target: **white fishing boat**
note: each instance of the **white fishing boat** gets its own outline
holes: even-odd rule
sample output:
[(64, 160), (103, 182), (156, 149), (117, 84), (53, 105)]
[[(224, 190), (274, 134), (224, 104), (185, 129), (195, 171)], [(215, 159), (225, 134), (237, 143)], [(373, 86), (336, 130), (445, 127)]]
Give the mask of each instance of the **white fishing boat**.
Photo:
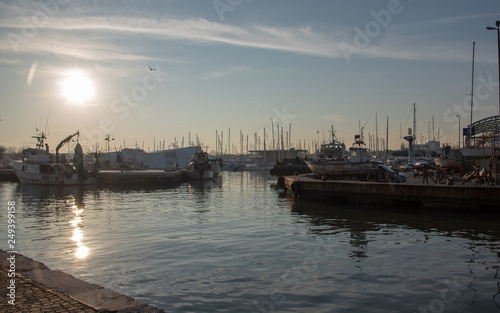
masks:
[(453, 168), (465, 166), (460, 158), (460, 152), (461, 151), (452, 149), (450, 145), (443, 145), (441, 155), (439, 158), (434, 159), (436, 166), (438, 166), (441, 168)]
[(211, 162), (207, 153), (203, 151), (200, 147), (195, 147), (197, 148), (190, 161), (187, 168), (188, 175), (190, 179), (195, 180), (206, 180), (213, 179), (213, 173), (212, 166)]
[(92, 175), (85, 170), (83, 153), (81, 145), (77, 143), (75, 148), (73, 164), (59, 159), (59, 149), (75, 137), (79, 135), (79, 132), (72, 134), (59, 143), (57, 147), (55, 156), (49, 153), (48, 145), (43, 142), (47, 138), (43, 132), (41, 134), (32, 137), (37, 139), (37, 143), (36, 148), (32, 148), (24, 149), (22, 154), (23, 159), (19, 161), (12, 161), (10, 164), (21, 183), (47, 185), (69, 185), (92, 184), (97, 182), (95, 175)]
[(324, 160), (328, 161), (333, 160), (341, 160), (345, 159), (349, 156), (349, 152), (346, 148), (344, 143), (338, 140), (336, 134), (332, 124), (330, 139), (329, 137), (330, 142), (325, 144), (321, 144), (320, 149), (316, 152), (316, 156), (318, 160)]
[(355, 135), (355, 142), (349, 150), (350, 155), (346, 158), (323, 158), (316, 161), (306, 161), (306, 163), (315, 176), (325, 179), (367, 179), (371, 175), (376, 175), (379, 170), (379, 165), (381, 162), (374, 160), (365, 145), (361, 135)]

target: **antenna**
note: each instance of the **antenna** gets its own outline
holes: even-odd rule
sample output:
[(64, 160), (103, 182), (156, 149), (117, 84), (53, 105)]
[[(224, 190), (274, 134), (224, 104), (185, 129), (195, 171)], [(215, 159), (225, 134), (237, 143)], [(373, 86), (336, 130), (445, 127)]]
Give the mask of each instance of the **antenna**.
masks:
[(47, 116), (45, 128), (45, 134), (48, 135), (47, 130), (49, 118), (50, 111), (50, 107), (49, 105)]

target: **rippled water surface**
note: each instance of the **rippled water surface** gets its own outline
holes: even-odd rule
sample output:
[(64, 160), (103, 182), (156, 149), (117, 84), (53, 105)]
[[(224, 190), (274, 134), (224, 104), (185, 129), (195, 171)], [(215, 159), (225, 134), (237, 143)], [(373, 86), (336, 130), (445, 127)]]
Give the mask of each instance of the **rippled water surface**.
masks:
[(7, 201), (16, 201), (18, 230), (16, 240), (18, 252), (45, 263), (49, 268), (62, 270), (84, 280), (112, 289), (172, 312), (500, 312), (499, 282), (500, 229), (498, 215), (425, 211), (408, 208), (363, 207), (359, 205), (331, 204), (304, 202), (296, 204), (271, 186), (276, 179), (264, 173), (224, 173), (221, 181), (203, 185), (187, 183), (171, 187), (100, 188), (50, 187), (22, 186), (15, 183), (0, 183), (0, 195), (4, 208), (0, 213), (1, 248), (7, 251)]

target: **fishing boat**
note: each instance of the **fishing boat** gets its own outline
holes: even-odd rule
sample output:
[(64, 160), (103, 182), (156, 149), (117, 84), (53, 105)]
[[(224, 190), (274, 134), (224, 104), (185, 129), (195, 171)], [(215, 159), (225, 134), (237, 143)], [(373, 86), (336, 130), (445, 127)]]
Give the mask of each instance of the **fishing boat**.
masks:
[(29, 184), (50, 185), (71, 185), (94, 184), (98, 181), (93, 173), (88, 173), (84, 166), (84, 160), (82, 146), (77, 142), (74, 153), (74, 161), (72, 164), (59, 157), (59, 150), (74, 138), (80, 136), (78, 131), (62, 140), (57, 147), (55, 156), (50, 153), (48, 145), (44, 142), (47, 137), (43, 132), (41, 134), (31, 137), (37, 139), (37, 143), (36, 148), (28, 148), (23, 150), (22, 155), (22, 160), (18, 161), (12, 161), (10, 164), (21, 183)]
[(348, 152), (344, 143), (338, 140), (335, 130), (332, 125), (330, 133), (329, 143), (321, 144), (320, 149), (316, 152), (316, 156), (318, 160), (324, 160), (328, 161), (333, 160), (343, 160), (349, 156), (349, 150)]
[(213, 177), (212, 163), (207, 153), (203, 151), (200, 147), (196, 147), (196, 151), (191, 158), (187, 168), (188, 175), (190, 179), (195, 180), (205, 180), (212, 179)]
[(451, 148), (451, 146), (447, 144), (448, 145), (443, 145), (441, 155), (439, 158), (434, 159), (436, 166), (438, 166), (441, 168), (460, 168), (464, 166), (464, 165), (462, 161), (459, 156), (460, 152), (459, 150), (455, 150)]
[(314, 161), (305, 161), (315, 176), (325, 179), (367, 179), (371, 176), (377, 174), (379, 170), (379, 166), (380, 162), (372, 158), (372, 157), (365, 145), (362, 135), (355, 135), (355, 141), (353, 145), (349, 150), (349, 156), (345, 158), (344, 157), (330, 158), (324, 158)]

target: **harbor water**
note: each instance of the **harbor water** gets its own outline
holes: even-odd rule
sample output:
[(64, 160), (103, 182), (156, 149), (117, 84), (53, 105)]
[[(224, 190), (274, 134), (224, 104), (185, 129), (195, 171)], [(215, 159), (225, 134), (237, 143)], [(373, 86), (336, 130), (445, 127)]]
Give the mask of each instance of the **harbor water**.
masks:
[(221, 181), (199, 184), (185, 183), (174, 186), (80, 187), (59, 187), (31, 186), (8, 182), (0, 182), (0, 196), (4, 209), (0, 211), (0, 248), (7, 250), (7, 202), (16, 201), (16, 249), (20, 253), (44, 263), (53, 270), (61, 270), (88, 282), (95, 283), (171, 312), (488, 312), (500, 312), (500, 233), (499, 216), (485, 213), (438, 211), (401, 207), (366, 206), (355, 204), (304, 202), (297, 203), (272, 186), (277, 180), (267, 173), (249, 172), (223, 172)]

